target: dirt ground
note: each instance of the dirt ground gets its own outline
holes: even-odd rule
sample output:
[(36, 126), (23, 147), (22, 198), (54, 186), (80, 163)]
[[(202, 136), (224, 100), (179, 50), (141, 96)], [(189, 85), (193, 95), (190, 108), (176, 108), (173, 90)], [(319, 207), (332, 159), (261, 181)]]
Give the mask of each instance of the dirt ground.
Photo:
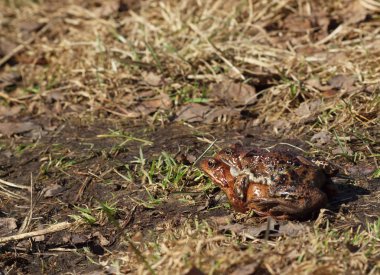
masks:
[[(0, 0), (0, 271), (5, 274), (320, 274), (380, 274), (380, 92), (380, 2), (367, 0), (339, 1), (218, 1), (204, 0), (156, 1), (110, 0), (104, 1), (72, 0), (60, 1)], [(234, 211), (223, 193), (197, 166), (198, 160), (234, 143), (290, 151), (331, 162), (340, 170), (332, 179), (338, 191), (325, 208), (305, 220), (278, 221), (248, 213), (242, 214)]]

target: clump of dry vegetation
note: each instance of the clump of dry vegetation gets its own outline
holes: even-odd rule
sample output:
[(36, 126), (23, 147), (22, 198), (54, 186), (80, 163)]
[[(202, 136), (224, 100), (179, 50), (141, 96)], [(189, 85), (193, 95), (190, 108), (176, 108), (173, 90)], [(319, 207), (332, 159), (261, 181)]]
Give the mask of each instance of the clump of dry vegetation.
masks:
[[(376, 274), (380, 269), (379, 179), (380, 55), (380, 4), (375, 0), (339, 1), (306, 0), (214, 1), (209, 0), (151, 1), (116, 0), (96, 1), (7, 0), (0, 2), (0, 177), (0, 185), (0, 236), (11, 236), (47, 228), (46, 232), (37, 236), (21, 236), (15, 241), (3, 240), (0, 268), (6, 271), (28, 272), (51, 271), (58, 267), (60, 271), (87, 272), (92, 268), (124, 273), (182, 273), (289, 274), (300, 273), (329, 274), (353, 272)], [(271, 231), (257, 229), (266, 222), (253, 217), (235, 215), (211, 183), (193, 164), (210, 144), (217, 147), (237, 140), (265, 146), (289, 145), (302, 149), (306, 154), (331, 160), (340, 167), (342, 177), (333, 180), (343, 186), (342, 196), (330, 203), (330, 207), (312, 222), (279, 224)], [(65, 224), (57, 233), (48, 228), (58, 222)]]

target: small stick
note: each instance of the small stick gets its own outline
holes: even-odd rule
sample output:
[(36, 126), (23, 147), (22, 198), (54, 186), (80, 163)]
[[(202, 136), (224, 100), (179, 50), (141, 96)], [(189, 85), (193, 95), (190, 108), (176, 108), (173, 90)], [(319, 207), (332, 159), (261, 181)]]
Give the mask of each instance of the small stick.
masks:
[(25, 233), (13, 235), (11, 236), (1, 237), (0, 239), (0, 243), (3, 243), (11, 241), (15, 241), (33, 237), (44, 235), (64, 230), (72, 226), (72, 223), (68, 222), (64, 222), (52, 225), (48, 228), (40, 230), (33, 231)]
[(24, 189), (30, 191), (30, 187), (28, 186), (21, 185), (13, 183), (0, 179), (0, 184), (1, 184), (11, 187), (20, 189)]
[(218, 140), (214, 140), (208, 147), (196, 160), (193, 164), (193, 166), (197, 166), (196, 165), (199, 161), (212, 147), (216, 142)]

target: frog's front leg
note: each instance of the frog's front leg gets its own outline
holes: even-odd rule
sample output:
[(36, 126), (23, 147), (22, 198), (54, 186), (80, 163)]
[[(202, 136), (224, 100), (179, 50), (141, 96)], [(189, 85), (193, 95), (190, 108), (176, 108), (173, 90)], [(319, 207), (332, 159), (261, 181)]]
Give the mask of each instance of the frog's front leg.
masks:
[(244, 203), (246, 202), (247, 198), (247, 194), (249, 187), (249, 179), (248, 175), (242, 174), (237, 177), (234, 184), (233, 191), (235, 198)]

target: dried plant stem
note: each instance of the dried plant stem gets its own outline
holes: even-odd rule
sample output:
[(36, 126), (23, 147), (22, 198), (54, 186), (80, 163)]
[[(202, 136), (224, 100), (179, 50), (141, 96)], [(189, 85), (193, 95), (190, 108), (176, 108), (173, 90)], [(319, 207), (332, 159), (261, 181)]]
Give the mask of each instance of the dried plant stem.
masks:
[(0, 238), (0, 243), (3, 243), (11, 241), (15, 241), (33, 237), (44, 235), (64, 230), (71, 227), (73, 223), (67, 222), (63, 222), (61, 223), (55, 224), (45, 229), (33, 231), (25, 233), (19, 234), (14, 235)]

